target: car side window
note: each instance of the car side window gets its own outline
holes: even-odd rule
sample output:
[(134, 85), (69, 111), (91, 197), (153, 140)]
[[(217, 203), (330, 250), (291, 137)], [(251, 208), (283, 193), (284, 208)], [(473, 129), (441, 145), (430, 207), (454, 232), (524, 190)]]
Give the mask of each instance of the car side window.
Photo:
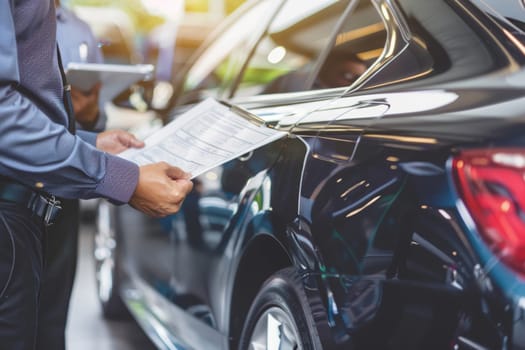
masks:
[[(249, 51), (250, 43), (252, 47), (269, 22), (272, 13), (276, 11), (282, 0), (263, 0), (256, 3), (249, 9), (236, 18), (220, 35), (213, 40), (197, 59), (186, 75), (183, 88), (183, 93), (177, 104), (182, 104), (196, 102), (206, 97), (220, 97), (228, 87), (237, 73), (243, 60)], [(268, 16), (261, 17), (261, 13), (268, 14)]]
[(367, 1), (360, 1), (355, 10), (349, 13), (342, 23), (339, 29), (332, 46), (316, 75), (311, 87), (313, 89), (342, 87), (349, 86), (355, 82), (380, 56), (384, 49), (387, 38), (386, 29), (381, 17), (371, 2)]
[(300, 0), (288, 0), (281, 9), (258, 44), (247, 65), (235, 93), (235, 97), (282, 92), (300, 91), (308, 89), (310, 85), (308, 79), (315, 68), (317, 59), (325, 49), (336, 29), (339, 19), (351, 0), (338, 1), (330, 0), (305, 1)]
[[(235, 96), (248, 96), (256, 94), (266, 94), (343, 87), (352, 85), (383, 52), (386, 40), (386, 29), (378, 12), (370, 1), (320, 1), (297, 4), (297, 0), (289, 0), (283, 7), (260, 42), (245, 71)], [(319, 68), (319, 61), (323, 62)], [(298, 11), (298, 7), (304, 10)]]

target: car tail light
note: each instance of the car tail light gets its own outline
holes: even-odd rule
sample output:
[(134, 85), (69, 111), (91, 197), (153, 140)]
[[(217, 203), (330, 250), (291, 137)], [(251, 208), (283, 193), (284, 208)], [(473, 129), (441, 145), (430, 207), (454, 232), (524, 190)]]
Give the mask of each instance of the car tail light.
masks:
[(496, 255), (513, 268), (525, 274), (525, 151), (518, 149), (492, 149), (490, 150), (472, 150), (464, 151), (453, 159), (453, 168), (456, 182), (460, 195), (476, 224), (478, 231)]

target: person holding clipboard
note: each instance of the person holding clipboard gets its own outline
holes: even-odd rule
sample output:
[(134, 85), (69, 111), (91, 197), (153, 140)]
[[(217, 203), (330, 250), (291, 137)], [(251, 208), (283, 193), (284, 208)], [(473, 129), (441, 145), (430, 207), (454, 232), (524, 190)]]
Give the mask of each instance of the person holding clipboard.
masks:
[(0, 2), (0, 133), (0, 248), (0, 345), (6, 349), (34, 350), (36, 346), (39, 318), (40, 298), (47, 230), (61, 210), (57, 196), (72, 199), (105, 198), (116, 204), (128, 204), (148, 215), (160, 217), (178, 212), (183, 201), (192, 188), (191, 175), (181, 169), (162, 162), (139, 166), (115, 155), (126, 149), (143, 147), (144, 143), (122, 130), (105, 131), (97, 134), (83, 130), (76, 131), (68, 96), (68, 88), (61, 73), (57, 50), (55, 5), (53, 0), (19, 0)]
[[(60, 0), (56, 0), (55, 3), (57, 7), (56, 18), (57, 16), (57, 39), (60, 49), (63, 66), (67, 67), (69, 63), (96, 63), (100, 64), (104, 63), (103, 55), (98, 42), (88, 24), (78, 17), (71, 11), (60, 4)], [(100, 131), (105, 130), (106, 118), (102, 105), (99, 102), (99, 96), (101, 87), (100, 82), (85, 92), (73, 85), (71, 87), (71, 94), (76, 122), (78, 127), (85, 130)]]

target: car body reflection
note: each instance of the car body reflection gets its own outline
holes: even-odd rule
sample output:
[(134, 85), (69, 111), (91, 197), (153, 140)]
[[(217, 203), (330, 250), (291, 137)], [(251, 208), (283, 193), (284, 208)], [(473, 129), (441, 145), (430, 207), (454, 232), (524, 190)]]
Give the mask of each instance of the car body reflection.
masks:
[[(301, 12), (294, 12), (297, 1), (261, 0), (249, 3), (221, 30), (225, 38), (235, 38), (222, 53), (217, 36), (210, 40), (198, 60), (183, 73), (176, 98), (165, 118), (175, 118), (193, 103), (207, 96), (229, 100), (263, 117), (268, 126), (286, 132), (288, 136), (220, 166), (197, 178), (195, 187), (178, 214), (160, 221), (146, 218), (126, 207), (115, 209), (116, 214), (107, 216), (116, 237), (116, 289), (134, 316), (147, 327), (152, 316), (162, 330), (148, 332), (162, 346), (203, 349), (239, 349), (276, 347), (306, 349), (525, 349), (522, 314), (525, 291), (522, 252), (523, 202), (518, 194), (523, 193), (525, 57), (523, 47), (525, 17), (517, 14), (497, 16), (498, 2), (471, 0), (460, 1), (378, 0), (301, 2)], [(352, 53), (367, 67), (340, 87), (345, 75), (328, 57)], [(322, 79), (333, 67), (337, 80)], [(263, 7), (268, 15), (256, 22)]]

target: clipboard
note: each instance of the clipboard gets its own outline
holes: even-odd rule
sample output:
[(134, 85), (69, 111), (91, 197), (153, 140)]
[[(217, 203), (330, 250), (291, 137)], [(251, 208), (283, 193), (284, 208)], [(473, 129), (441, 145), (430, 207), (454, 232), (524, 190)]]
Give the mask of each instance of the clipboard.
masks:
[(180, 168), (192, 174), (192, 179), (218, 166), (274, 141), (287, 136), (287, 132), (277, 130), (266, 125), (264, 121), (256, 115), (238, 106), (232, 105), (224, 101), (208, 98), (183, 113), (159, 130), (145, 139), (145, 147), (141, 149), (128, 149), (118, 155), (141, 166), (162, 161)]
[(149, 64), (133, 65), (108, 64), (86, 63), (80, 63), (70, 62), (66, 68), (66, 76), (68, 83), (82, 91), (89, 91), (98, 82), (102, 83), (100, 95), (102, 100), (110, 100), (131, 85), (139, 81), (148, 80), (153, 78), (154, 66)]

